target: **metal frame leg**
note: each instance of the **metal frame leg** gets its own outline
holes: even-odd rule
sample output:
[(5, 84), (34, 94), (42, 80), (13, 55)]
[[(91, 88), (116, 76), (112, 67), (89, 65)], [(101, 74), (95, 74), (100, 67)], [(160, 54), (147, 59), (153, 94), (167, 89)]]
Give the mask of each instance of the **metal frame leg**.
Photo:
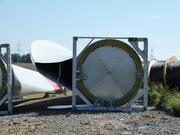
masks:
[(7, 50), (7, 65), (8, 79), (8, 110), (9, 114), (12, 114), (13, 112), (12, 97), (12, 71), (11, 62), (11, 58), (10, 45), (8, 45)]
[(76, 93), (77, 95), (76, 88), (76, 59), (77, 55), (76, 57), (77, 53), (76, 55), (77, 47), (77, 38), (75, 37), (73, 37), (73, 64), (72, 69), (73, 67), (72, 72), (72, 109), (75, 109), (76, 107)]
[(148, 106), (148, 41), (145, 37), (144, 42), (144, 76), (143, 80), (144, 80), (143, 84), (144, 94), (144, 106), (146, 110)]

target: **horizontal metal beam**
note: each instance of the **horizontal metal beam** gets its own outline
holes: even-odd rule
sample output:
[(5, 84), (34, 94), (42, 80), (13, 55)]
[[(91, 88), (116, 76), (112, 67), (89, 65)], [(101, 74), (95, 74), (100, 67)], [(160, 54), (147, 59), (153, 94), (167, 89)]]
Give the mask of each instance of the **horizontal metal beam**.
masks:
[(5, 115), (6, 115), (10, 112), (6, 111), (0, 111), (0, 116)]
[(135, 106), (130, 108), (126, 107), (108, 107), (94, 106), (78, 106), (77, 104), (77, 110), (82, 110), (97, 111), (108, 111), (106, 110), (111, 111), (116, 111), (129, 112), (133, 112), (134, 111), (135, 112), (140, 111), (144, 111), (144, 107), (142, 106)]
[(98, 37), (93, 37), (79, 36), (74, 36), (74, 38), (81, 39), (91, 38), (98, 39), (137, 39), (139, 41), (145, 41), (143, 40), (147, 38), (143, 37), (100, 37), (102, 36)]

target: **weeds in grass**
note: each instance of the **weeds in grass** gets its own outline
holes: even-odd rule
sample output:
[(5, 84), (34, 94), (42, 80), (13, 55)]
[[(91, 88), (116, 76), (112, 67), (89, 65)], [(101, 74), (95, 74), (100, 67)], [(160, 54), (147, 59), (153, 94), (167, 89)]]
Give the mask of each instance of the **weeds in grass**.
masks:
[(149, 104), (154, 106), (158, 109), (160, 109), (164, 110), (169, 113), (173, 114), (177, 116), (180, 116), (180, 92), (176, 89), (170, 89), (167, 87), (163, 87), (163, 85), (154, 85), (150, 87), (149, 94)]

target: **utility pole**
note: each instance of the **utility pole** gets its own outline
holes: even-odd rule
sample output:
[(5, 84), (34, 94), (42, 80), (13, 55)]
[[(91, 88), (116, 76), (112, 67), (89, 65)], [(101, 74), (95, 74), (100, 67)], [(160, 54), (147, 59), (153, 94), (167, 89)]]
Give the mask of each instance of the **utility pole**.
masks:
[(152, 45), (151, 47), (151, 51), (150, 49), (151, 54), (150, 55), (150, 59), (153, 59), (154, 57), (154, 50)]
[(20, 54), (20, 42), (18, 41), (17, 48), (17, 52), (19, 56)]
[(19, 63), (20, 61), (20, 41), (18, 41), (17, 48), (18, 60)]

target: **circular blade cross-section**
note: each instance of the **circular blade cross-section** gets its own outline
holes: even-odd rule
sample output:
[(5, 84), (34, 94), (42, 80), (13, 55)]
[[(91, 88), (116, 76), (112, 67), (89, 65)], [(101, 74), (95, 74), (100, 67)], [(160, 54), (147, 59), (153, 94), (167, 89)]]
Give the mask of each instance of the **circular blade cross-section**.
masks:
[(137, 72), (142, 71), (142, 64), (140, 59), (137, 53), (130, 46), (125, 43), (118, 40), (102, 40), (94, 43), (87, 48), (82, 52), (78, 58), (78, 68), (81, 72), (82, 76), (87, 76), (83, 79), (80, 79), (77, 83), (78, 88), (90, 101), (94, 102), (99, 97), (105, 100), (114, 100), (118, 105), (122, 105), (129, 101), (137, 92), (141, 86), (142, 78), (137, 76)]

